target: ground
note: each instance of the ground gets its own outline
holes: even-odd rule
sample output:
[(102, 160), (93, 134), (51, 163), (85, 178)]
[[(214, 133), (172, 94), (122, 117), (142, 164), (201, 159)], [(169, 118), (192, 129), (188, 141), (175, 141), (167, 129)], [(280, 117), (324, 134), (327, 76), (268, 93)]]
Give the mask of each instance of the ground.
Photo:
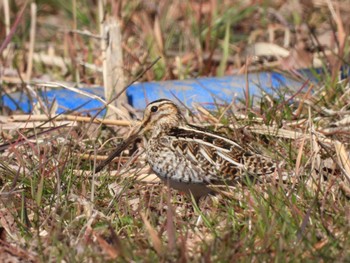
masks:
[[(298, 90), (284, 88), (273, 95), (263, 92), (257, 100), (245, 86), (245, 96), (226, 104), (219, 102), (208, 110), (199, 104), (181, 108), (189, 122), (221, 133), (282, 163), (283, 167), (272, 181), (224, 187), (219, 195), (205, 197), (197, 204), (189, 197), (168, 188), (151, 176), (142, 152), (144, 145), (141, 140), (130, 147), (101, 173), (93, 174), (94, 167), (124, 140), (142, 113), (129, 107), (127, 114), (134, 119), (100, 120), (88, 113), (68, 112), (54, 119), (58, 105), (47, 106), (45, 100), (36, 105), (30, 117), (20, 109), (12, 111), (1, 104), (0, 207), (0, 261), (7, 262), (159, 262), (302, 262), (348, 262), (350, 258), (350, 180), (349, 143), (350, 93), (348, 81), (349, 35), (349, 1), (154, 1), (53, 1), (36, 1), (36, 13), (31, 2), (19, 1), (1, 2), (0, 10), (4, 15), (0, 31), (1, 95), (18, 91), (35, 97), (48, 82), (64, 81), (69, 87), (103, 85), (103, 65), (99, 27), (99, 3), (104, 2), (105, 17), (117, 17), (121, 27), (125, 78), (129, 81), (152, 81), (193, 78), (199, 76), (218, 76), (274, 70), (297, 79), (301, 84)], [(322, 74), (315, 74), (316, 82), (309, 82), (297, 75), (300, 68), (323, 68)], [(31, 30), (35, 16), (36, 22), (34, 39)], [(151, 65), (160, 56), (160, 60)]]

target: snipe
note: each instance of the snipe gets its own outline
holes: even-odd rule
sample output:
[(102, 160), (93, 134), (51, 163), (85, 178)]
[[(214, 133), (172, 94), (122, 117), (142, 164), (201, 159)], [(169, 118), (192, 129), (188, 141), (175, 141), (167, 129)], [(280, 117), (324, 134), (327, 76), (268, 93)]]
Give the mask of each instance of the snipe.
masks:
[(145, 109), (143, 120), (130, 137), (121, 144), (116, 151), (110, 155), (108, 159), (98, 166), (94, 172), (98, 172), (125, 148), (129, 143), (140, 135), (146, 132), (150, 132), (150, 136), (146, 148), (146, 154), (148, 163), (157, 176), (164, 181), (166, 185), (181, 191), (192, 194), (196, 200), (212, 191), (207, 185), (227, 184), (230, 185), (247, 175), (257, 177), (274, 173), (276, 169), (276, 164), (269, 158), (246, 150), (236, 142), (223, 136), (192, 125), (188, 124), (178, 108), (172, 101), (165, 99), (161, 99), (151, 102)]

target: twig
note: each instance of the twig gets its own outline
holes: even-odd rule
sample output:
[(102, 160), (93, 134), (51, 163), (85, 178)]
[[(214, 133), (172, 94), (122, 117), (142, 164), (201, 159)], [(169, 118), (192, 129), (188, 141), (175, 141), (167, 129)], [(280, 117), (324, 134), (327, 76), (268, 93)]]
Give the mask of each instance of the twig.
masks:
[[(67, 71), (67, 65), (69, 65), (73, 63), (70, 58), (66, 58), (58, 56), (48, 54), (43, 52), (38, 52), (40, 53), (34, 53), (33, 56), (33, 60), (36, 62), (44, 64), (50, 66), (55, 66), (61, 68), (62, 71), (65, 72)], [(88, 69), (99, 72), (102, 72), (102, 68), (94, 64), (85, 62), (81, 59), (77, 59), (76, 61), (78, 64), (83, 66)]]
[(25, 143), (28, 139), (40, 137), (38, 136), (43, 135), (51, 132), (55, 130), (57, 130), (61, 128), (66, 127), (66, 125), (61, 125), (61, 126), (50, 128), (47, 130), (40, 132), (37, 133), (33, 135), (26, 137), (26, 139), (24, 138), (18, 139), (5, 143), (1, 145), (0, 146), (0, 152), (5, 150), (11, 146), (12, 145), (20, 145)]
[(4, 14), (5, 20), (4, 18), (5, 24), (6, 35), (9, 35), (10, 33), (10, 13), (9, 4), (9, 0), (3, 0), (4, 10)]
[(46, 123), (40, 122), (15, 122), (3, 124), (0, 124), (0, 130), (9, 130), (28, 129), (40, 129), (53, 127), (55, 125), (64, 125), (68, 127), (71, 126), (77, 126), (77, 122), (73, 121), (58, 121), (53, 124), (52, 122), (48, 123), (47, 121)]
[(133, 80), (118, 93), (109, 103), (110, 103), (115, 100), (124, 92), (133, 84), (143, 77), (143, 75), (155, 65), (161, 58), (159, 55), (145, 70), (144, 70)]
[(2, 43), (0, 47), (0, 55), (3, 51), (7, 46), (10, 42), (21, 20), (23, 16), (25, 9), (27, 5), (28, 1), (27, 0), (18, 14), (14, 23), (9, 33), (6, 37), (4, 41)]
[[(77, 7), (76, 0), (72, 0), (72, 4), (73, 18), (73, 30), (76, 30), (77, 28)], [(79, 69), (76, 64), (76, 59), (74, 59), (74, 65), (75, 75), (75, 79), (76, 83), (80, 83), (80, 78)], [(75, 54), (78, 48), (77, 45), (77, 37), (75, 33), (73, 36), (73, 40), (74, 52)]]
[[(93, 160), (99, 161), (103, 161), (107, 159), (109, 157), (106, 155), (94, 155), (93, 153), (91, 154), (80, 154), (78, 153), (74, 155), (84, 160), (88, 160), (95, 161)], [(117, 157), (113, 160), (116, 161), (121, 162), (125, 162), (129, 160), (131, 158), (127, 157)]]
[(311, 81), (309, 80), (310, 79), (306, 80), (300, 88), (287, 100), (282, 103), (277, 107), (276, 111), (278, 111), (283, 107), (289, 102), (295, 98), (309, 83)]
[(49, 83), (41, 84), (37, 84), (40, 85), (49, 86), (58, 87), (56, 86), (62, 87), (66, 89), (70, 90), (79, 94), (81, 94), (90, 98), (95, 99), (101, 102), (107, 107), (107, 106), (111, 108), (114, 112), (125, 119), (129, 120), (130, 118), (130, 117), (119, 109), (112, 105), (110, 105), (110, 102), (107, 102), (100, 97), (94, 94), (89, 93), (77, 88), (63, 84), (64, 83), (54, 82), (47, 82)]
[(37, 100), (37, 102), (43, 112), (45, 112), (45, 114), (49, 115), (49, 113), (46, 103), (45, 104), (42, 98), (34, 89), (31, 85), (28, 84), (25, 86), (28, 91), (29, 95), (33, 97)]
[(31, 4), (31, 16), (30, 35), (29, 48), (28, 61), (26, 77), (27, 82), (29, 82), (31, 78), (33, 66), (33, 56), (35, 43), (36, 29), (36, 23), (37, 11), (37, 7), (35, 3), (33, 1)]
[(83, 30), (74, 29), (70, 30), (60, 30), (61, 32), (68, 33), (72, 33), (81, 35), (97, 39), (106, 39), (103, 36), (94, 34), (87, 30)]
[(37, 115), (30, 115), (26, 114), (24, 115), (14, 115), (9, 117), (8, 120), (13, 122), (24, 121), (28, 122), (29, 121), (49, 121), (54, 118), (56, 122), (57, 121), (67, 120), (68, 121), (87, 122), (91, 122), (101, 124), (111, 125), (122, 126), (129, 126), (133, 124), (132, 122), (125, 120), (113, 120), (101, 119), (97, 118), (93, 119), (90, 117), (86, 117), (71, 115), (60, 115), (52, 117), (53, 116), (48, 116), (43, 114)]
[(340, 168), (341, 167), (347, 179), (347, 181), (350, 185), (350, 159), (349, 155), (346, 150), (345, 145), (340, 142), (334, 142), (334, 146), (336, 151), (339, 162), (340, 165), (341, 164)]
[(95, 168), (93, 172), (94, 173), (98, 173), (107, 165), (116, 157), (120, 155), (130, 144), (138, 138), (138, 135), (136, 134), (132, 136), (131, 136), (125, 140), (120, 143), (115, 151), (110, 154), (107, 159), (106, 159), (96, 167)]
[[(120, 28), (118, 21), (114, 17), (109, 17), (103, 24), (103, 37), (106, 38), (101, 41), (106, 42), (105, 50), (103, 50), (103, 78), (104, 84), (105, 98), (108, 102), (115, 94), (120, 93), (118, 100), (114, 100), (111, 104), (112, 104), (117, 108), (124, 112), (124, 115), (128, 115), (126, 109), (121, 106), (127, 102), (127, 97), (125, 93), (120, 92), (125, 85), (125, 79), (123, 69), (124, 62), (123, 64), (122, 46), (121, 44), (122, 40)], [(110, 109), (107, 109), (106, 118), (114, 118), (113, 114), (110, 113)]]
[[(144, 70), (133, 80), (126, 86), (125, 86), (123, 90), (119, 93), (111, 100), (104, 105), (107, 106), (116, 99), (124, 92), (133, 84), (143, 77), (144, 74), (158, 62), (161, 58), (162, 57), (158, 57)], [(104, 110), (102, 109), (96, 113), (93, 118), (94, 119)]]
[(55, 66), (61, 68), (62, 71), (65, 72), (67, 71), (67, 65), (71, 64), (73, 62), (68, 58), (63, 58), (58, 56), (52, 55), (47, 54), (43, 52), (39, 52), (41, 53), (35, 53), (33, 54), (33, 58), (35, 62), (44, 64), (50, 66)]

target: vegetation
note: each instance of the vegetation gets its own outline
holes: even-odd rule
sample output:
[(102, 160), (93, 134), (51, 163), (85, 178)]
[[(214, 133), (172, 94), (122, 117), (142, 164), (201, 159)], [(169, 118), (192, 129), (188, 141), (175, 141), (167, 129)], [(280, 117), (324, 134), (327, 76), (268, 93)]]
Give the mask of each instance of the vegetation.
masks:
[[(0, 261), (64, 262), (187, 262), (348, 262), (350, 258), (350, 90), (348, 81), (350, 12), (347, 0), (325, 1), (228, 1), (224, 0), (204, 1), (110, 1), (76, 0), (1, 1), (0, 10), (4, 15), (0, 20), (1, 96), (17, 91), (36, 96), (45, 82), (62, 81), (87, 85), (103, 85), (101, 52), (99, 34), (98, 4), (104, 2), (105, 17), (114, 16), (120, 20), (123, 35), (124, 71), (129, 80), (153, 81), (276, 70), (297, 78), (303, 83), (299, 90), (282, 89), (271, 95), (263, 92), (257, 101), (246, 88), (246, 96), (227, 105), (219, 103), (210, 112), (199, 106), (184, 109), (193, 124), (209, 126), (283, 163), (281, 174), (289, 175), (286, 181), (277, 177), (275, 182), (243, 185), (223, 190), (221, 195), (205, 197), (199, 204), (147, 176), (148, 170), (142, 155), (142, 140), (131, 146), (110, 167), (99, 174), (92, 174), (93, 168), (131, 132), (128, 121), (113, 126), (84, 120), (79, 113), (75, 119), (52, 118), (57, 107), (54, 103), (47, 108), (44, 99), (35, 107), (31, 119), (20, 110), (13, 112), (1, 106), (0, 205)], [(316, 83), (303, 80), (298, 75), (299, 68), (308, 68), (315, 72)], [(36, 21), (34, 41), (30, 36), (34, 17)], [(160, 55), (161, 59), (153, 66), (149, 67)], [(133, 116), (143, 116), (138, 112), (132, 111)], [(10, 25), (6, 25), (6, 17), (10, 17)]]

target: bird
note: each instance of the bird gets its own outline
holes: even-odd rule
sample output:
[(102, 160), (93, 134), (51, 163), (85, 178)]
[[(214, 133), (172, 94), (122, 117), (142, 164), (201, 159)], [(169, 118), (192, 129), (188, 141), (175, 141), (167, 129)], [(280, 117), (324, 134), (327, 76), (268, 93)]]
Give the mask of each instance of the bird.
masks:
[(276, 170), (277, 165), (271, 158), (248, 150), (234, 140), (215, 132), (189, 124), (177, 105), (173, 101), (166, 99), (159, 99), (148, 104), (145, 109), (143, 118), (141, 122), (134, 130), (128, 139), (122, 142), (115, 152), (111, 154), (108, 158), (95, 169), (95, 172), (99, 172), (131, 142), (141, 135), (149, 135), (145, 149), (147, 162), (156, 175), (169, 187), (191, 195), (197, 200), (204, 196), (213, 193), (213, 189), (210, 185), (231, 185), (247, 176), (257, 178), (273, 174)]

